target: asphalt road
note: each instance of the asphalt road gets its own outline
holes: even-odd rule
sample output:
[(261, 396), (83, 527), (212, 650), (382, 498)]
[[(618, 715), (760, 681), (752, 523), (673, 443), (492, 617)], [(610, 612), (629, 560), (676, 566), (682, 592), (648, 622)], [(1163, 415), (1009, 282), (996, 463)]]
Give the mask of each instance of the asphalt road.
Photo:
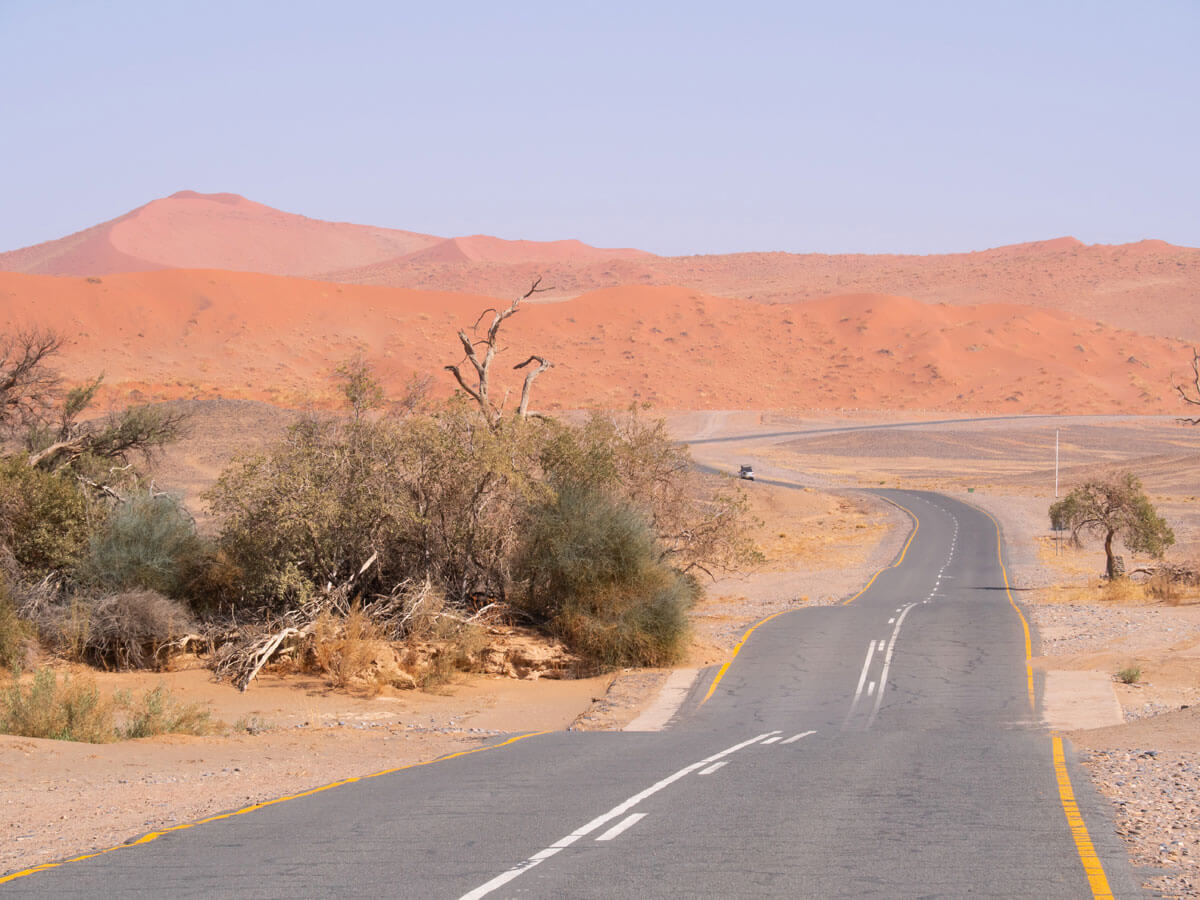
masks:
[[(1056, 770), (1053, 741), (1031, 708), (1025, 632), (999, 563), (997, 527), (982, 511), (937, 494), (879, 491), (912, 512), (920, 524), (902, 559), (848, 605), (790, 611), (758, 626), (715, 686), (715, 670), (699, 681), (670, 728), (660, 733), (556, 733), (530, 737), (502, 747), (353, 783), (40, 872), (0, 887), (12, 896), (461, 897), (1038, 897), (1140, 896), (1105, 807), (1070, 760)], [(1083, 819), (1062, 801), (1068, 778)]]

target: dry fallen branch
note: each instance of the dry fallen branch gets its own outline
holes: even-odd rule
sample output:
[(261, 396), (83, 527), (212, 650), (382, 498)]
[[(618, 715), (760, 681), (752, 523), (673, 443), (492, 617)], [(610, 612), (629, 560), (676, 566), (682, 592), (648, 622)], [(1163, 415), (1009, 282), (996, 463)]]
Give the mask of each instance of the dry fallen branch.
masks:
[(272, 657), (286, 639), (290, 637), (307, 635), (313, 629), (310, 623), (302, 628), (291, 626), (285, 628), (279, 632), (270, 636), (253, 647), (249, 654), (248, 665), (235, 683), (239, 690), (243, 692), (248, 688), (249, 684)]

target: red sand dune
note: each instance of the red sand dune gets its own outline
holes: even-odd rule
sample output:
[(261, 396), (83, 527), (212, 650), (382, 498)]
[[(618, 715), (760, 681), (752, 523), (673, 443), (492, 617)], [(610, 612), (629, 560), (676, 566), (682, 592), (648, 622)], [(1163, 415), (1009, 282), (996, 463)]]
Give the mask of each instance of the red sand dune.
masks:
[[(596, 291), (569, 302), (529, 304), (506, 325), (496, 377), (517, 389), (520, 379), (509, 367), (537, 351), (557, 364), (536, 383), (535, 406), (548, 409), (650, 402), (661, 408), (920, 408), (971, 412), (1158, 413), (1179, 411), (1170, 388), (1171, 373), (1185, 371), (1191, 352), (1180, 342), (1122, 331), (1055, 312), (1003, 304), (966, 307), (927, 304), (905, 297), (859, 294), (774, 305), (710, 296), (681, 287), (628, 287)], [(83, 279), (0, 273), (0, 328), (36, 323), (59, 328), (71, 342), (62, 362), (65, 374), (77, 379), (102, 370), (116, 393), (145, 399), (218, 395), (268, 400), (285, 406), (333, 401), (332, 368), (358, 351), (378, 366), (387, 385), (397, 393), (411, 372), (434, 372), (439, 389), (448, 393), (452, 382), (440, 367), (460, 359), (454, 332), (496, 301), (483, 296), (337, 284), (248, 273), (171, 270)]]
[[(467, 237), (452, 238), (401, 258), (405, 263), (496, 263), (509, 264), (563, 262), (591, 262), (600, 260), (653, 258), (653, 254), (630, 248), (595, 248), (576, 240), (541, 241), (507, 240), (485, 235), (475, 235)], [(378, 265), (384, 266), (401, 261), (392, 260)]]
[(342, 223), (332, 223), (283, 212), (233, 194), (201, 194), (185, 190), (166, 198), (155, 200), (120, 217), (59, 240), (0, 254), (0, 270), (55, 275), (97, 275), (168, 268), (217, 268), (304, 276), (347, 266), (361, 266), (402, 255), (439, 243), (441, 238), (411, 232)]
[(578, 241), (509, 241), (482, 235), (447, 239), (405, 231), (323, 221), (283, 212), (234, 194), (202, 194), (185, 190), (157, 200), (115, 219), (58, 240), (0, 254), (0, 270), (35, 274), (91, 276), (168, 268), (207, 268), (309, 277), (331, 270), (366, 268), (405, 259), (457, 264), (483, 262), (513, 263), (650, 257), (642, 250), (593, 248)]
[(846, 254), (842, 255), (767, 253), (614, 259), (592, 262), (576, 259), (541, 264), (488, 261), (440, 261), (414, 256), (326, 274), (325, 278), (341, 282), (469, 292), (507, 296), (539, 274), (554, 290), (551, 296), (565, 298), (618, 285), (679, 285), (708, 294), (775, 303), (855, 293), (887, 293), (958, 305), (1005, 303), (1053, 309), (1144, 333), (1200, 341), (1200, 250), (1151, 241), (1122, 245), (1085, 245), (1070, 237), (969, 253), (922, 256)]
[(1179, 247), (1152, 240), (1126, 245), (1085, 245), (1069, 237), (967, 253), (923, 256), (902, 255), (753, 253), (659, 258), (638, 250), (593, 248), (575, 241), (509, 241), (481, 235), (446, 239), (403, 231), (320, 221), (275, 210), (232, 194), (203, 195), (186, 191), (151, 203), (117, 219), (57, 241), (0, 254), (0, 270), (59, 275), (96, 275), (167, 268), (215, 268), (319, 278), (330, 281), (511, 297), (540, 274), (551, 291), (541, 299), (563, 299), (615, 286), (679, 285), (701, 293), (773, 303), (857, 293), (884, 293), (958, 305), (1004, 303), (1058, 310), (1140, 332), (1200, 342), (1200, 249)]

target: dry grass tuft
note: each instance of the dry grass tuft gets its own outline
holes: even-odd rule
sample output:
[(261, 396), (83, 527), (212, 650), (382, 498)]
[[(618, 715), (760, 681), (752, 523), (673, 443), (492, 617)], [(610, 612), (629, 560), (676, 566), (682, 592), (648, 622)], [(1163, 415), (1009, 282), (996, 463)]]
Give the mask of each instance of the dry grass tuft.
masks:
[(333, 687), (344, 689), (356, 685), (372, 686), (378, 683), (376, 661), (379, 652), (387, 646), (385, 631), (358, 607), (354, 607), (346, 616), (337, 616), (326, 611), (315, 621), (308, 641), (307, 656), (309, 666), (327, 677)]
[(1116, 674), (1117, 680), (1124, 684), (1137, 684), (1141, 679), (1141, 669), (1137, 666), (1131, 666), (1119, 670)]
[(0, 696), (0, 732), (25, 737), (100, 743), (172, 733), (203, 735), (211, 729), (210, 712), (198, 704), (178, 703), (163, 684), (135, 699), (120, 692), (110, 698), (104, 698), (93, 679), (64, 675), (60, 681), (52, 669), (43, 668), (34, 672), (32, 679), (25, 685), (17, 673)]
[(133, 739), (165, 734), (179, 734), (202, 735), (212, 730), (211, 712), (200, 703), (181, 703), (174, 700), (166, 686), (160, 684), (135, 701), (118, 696), (118, 704), (124, 708), (124, 723), (115, 729), (121, 739)]
[(1144, 602), (1146, 598), (1146, 591), (1144, 586), (1136, 583), (1127, 578), (1114, 578), (1103, 583), (1100, 592), (1100, 599), (1105, 602), (1118, 605), (1123, 604), (1127, 605)]
[(52, 669), (44, 668), (36, 671), (30, 684), (25, 687), (16, 675), (0, 700), (0, 732), (25, 737), (98, 743), (113, 741), (116, 737), (113, 701), (102, 698), (94, 680), (65, 676), (60, 683)]

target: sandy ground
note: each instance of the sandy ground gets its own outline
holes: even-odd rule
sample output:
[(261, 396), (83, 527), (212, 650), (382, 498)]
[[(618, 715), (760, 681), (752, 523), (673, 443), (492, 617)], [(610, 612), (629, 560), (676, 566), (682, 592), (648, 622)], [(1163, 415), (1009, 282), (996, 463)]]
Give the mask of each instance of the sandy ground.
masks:
[[(846, 294), (774, 305), (712, 295), (681, 287), (628, 285), (589, 292), (565, 303), (529, 303), (505, 323), (492, 392), (520, 396), (521, 376), (510, 367), (535, 352), (555, 365), (539, 378), (532, 397), (535, 409), (626, 408), (632, 402), (663, 409), (782, 408), (934, 408), (985, 413), (1122, 411), (1173, 413), (1184, 404), (1168, 390), (1171, 378), (1189, 367), (1191, 346), (1177, 339), (1125, 331), (1082, 317), (1015, 304), (943, 305), (887, 294)], [(115, 401), (230, 397), (264, 401), (283, 406), (333, 405), (338, 399), (331, 373), (359, 353), (374, 368), (391, 396), (402, 396), (412, 374), (435, 373), (434, 392), (447, 396), (455, 385), (442, 366), (462, 359), (456, 332), (497, 302), (485, 295), (333, 283), (245, 272), (169, 269), (85, 278), (0, 272), (0, 331), (35, 325), (62, 332), (69, 345), (56, 363), (71, 382), (105, 373), (106, 398)]]

